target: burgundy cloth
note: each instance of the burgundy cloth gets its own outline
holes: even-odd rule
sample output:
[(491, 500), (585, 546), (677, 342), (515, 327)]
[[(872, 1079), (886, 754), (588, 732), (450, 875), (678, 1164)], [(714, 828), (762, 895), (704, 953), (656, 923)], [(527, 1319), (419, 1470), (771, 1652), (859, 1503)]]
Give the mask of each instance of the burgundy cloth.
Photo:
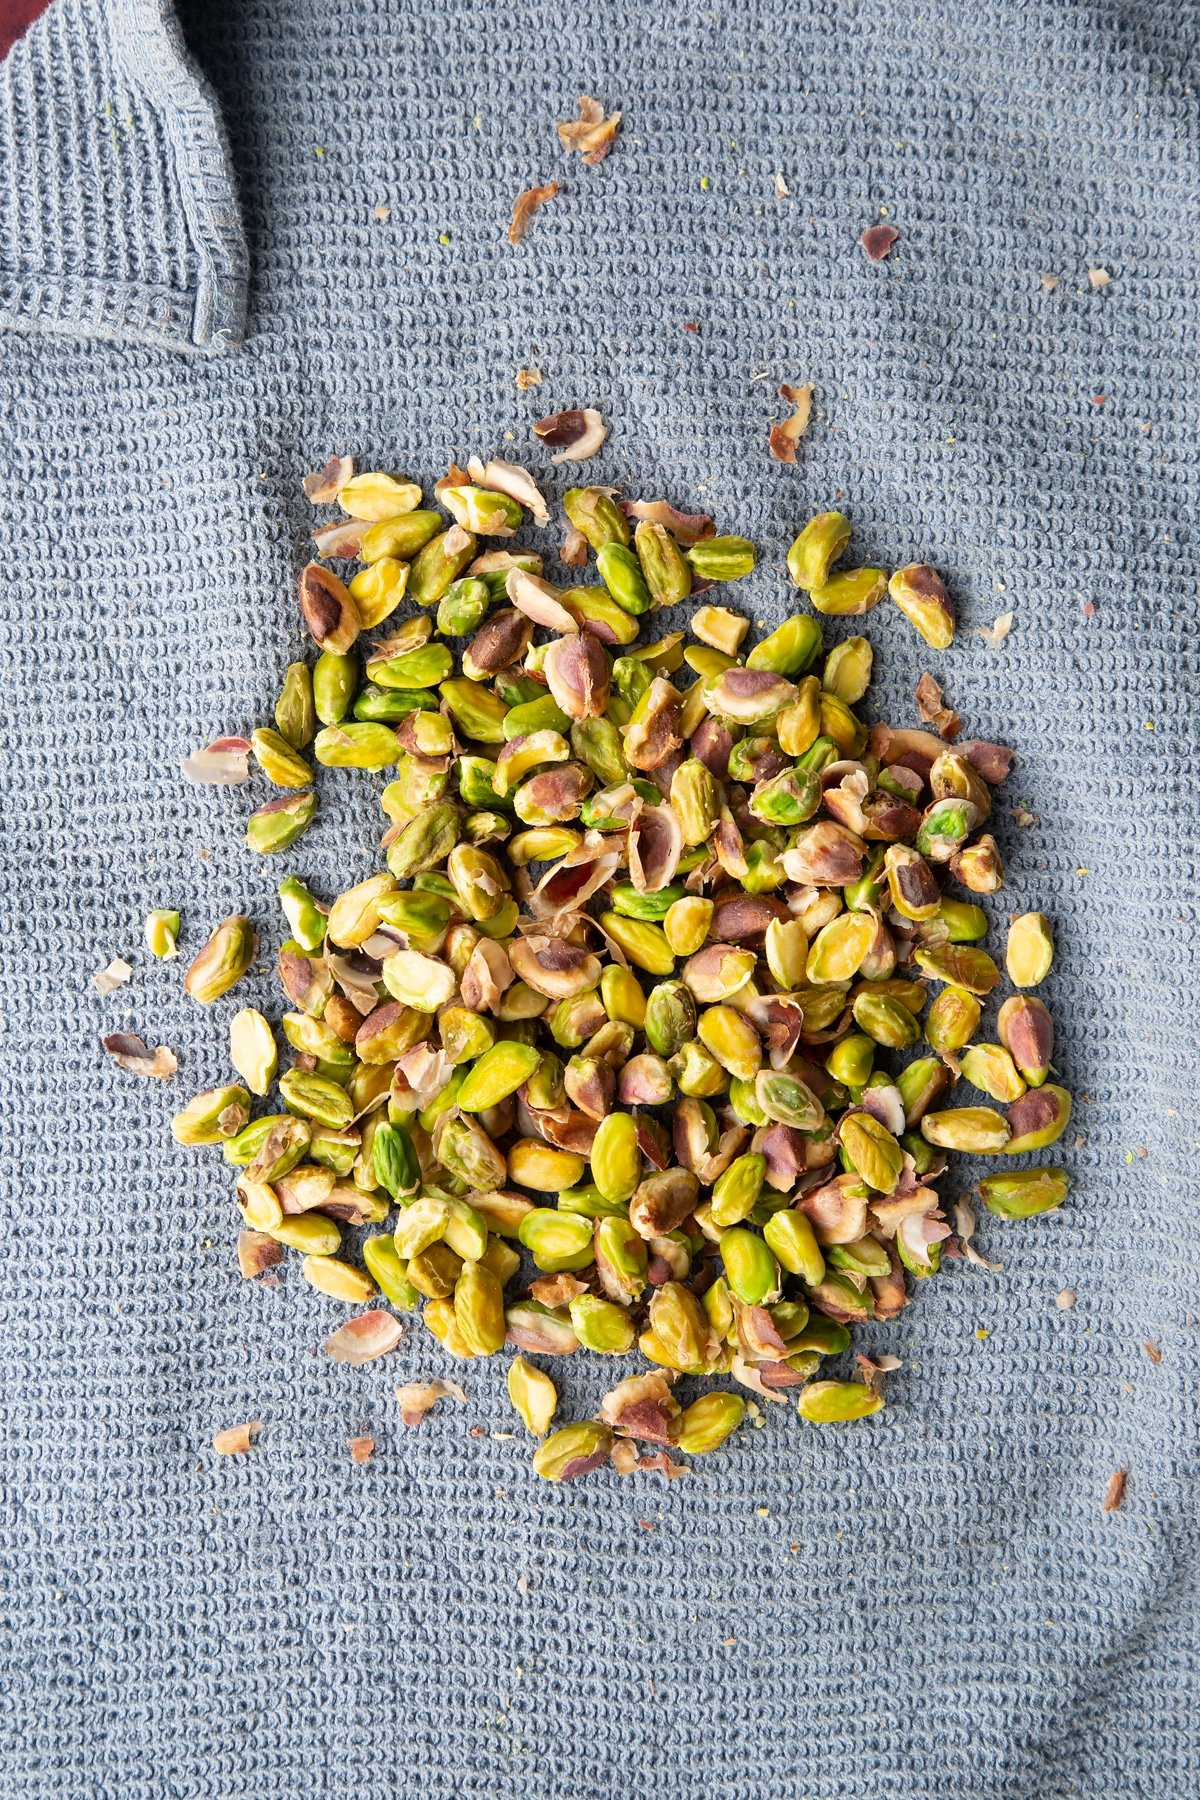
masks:
[(30, 24), (45, 10), (48, 0), (0, 0), (0, 62), (6, 57), (13, 44), (22, 36)]

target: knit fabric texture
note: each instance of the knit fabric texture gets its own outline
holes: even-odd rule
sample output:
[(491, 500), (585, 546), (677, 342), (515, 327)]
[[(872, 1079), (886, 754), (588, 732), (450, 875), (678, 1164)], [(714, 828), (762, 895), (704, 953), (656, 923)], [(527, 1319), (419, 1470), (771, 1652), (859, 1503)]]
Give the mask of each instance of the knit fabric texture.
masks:
[[(175, 206), (182, 180), (162, 43), (146, 38), (137, 90), (108, 58), (146, 13), (131, 1), (57, 0), (9, 59), (4, 133), (23, 178), (1, 201), (9, 323), (99, 324), (120, 343), (11, 331), (0, 351), (11, 472), (0, 517), (4, 634), (4, 1253), (0, 1459), (0, 1791), (12, 1800), (344, 1800), (363, 1795), (475, 1800), (1179, 1800), (1200, 1786), (1197, 1602), (1197, 668), (1197, 7), (805, 0), (561, 9), (522, 0), (499, 12), (402, 0), (187, 0), (182, 24), (224, 116), (254, 270), (246, 342), (229, 357), (184, 356), (146, 341), (185, 342), (202, 236)], [(780, 1404), (678, 1480), (606, 1472), (561, 1488), (539, 1480), (504, 1389), (507, 1357), (454, 1366), (415, 1318), (394, 1355), (358, 1371), (332, 1365), (319, 1346), (345, 1310), (304, 1285), (293, 1257), (273, 1290), (237, 1275), (231, 1169), (219, 1153), (174, 1147), (167, 1121), (193, 1091), (227, 1079), (227, 1020), (245, 1003), (277, 1013), (278, 880), (293, 866), (327, 897), (378, 867), (378, 777), (329, 771), (317, 823), (281, 867), (244, 849), (244, 817), (268, 792), (187, 787), (178, 760), (213, 737), (267, 723), (285, 663), (307, 651), (294, 593), (313, 518), (298, 481), (335, 449), (425, 484), (474, 452), (525, 460), (562, 494), (529, 421), (573, 403), (601, 408), (612, 429), (587, 478), (710, 513), (760, 546), (759, 570), (720, 597), (767, 629), (795, 607), (783, 556), (812, 511), (843, 505), (860, 562), (932, 561), (957, 599), (960, 633), (945, 655), (927, 650), (890, 603), (826, 632), (873, 639), (877, 674), (863, 713), (915, 726), (914, 684), (930, 668), (974, 733), (1018, 750), (994, 816), (1009, 881), (988, 907), (998, 947), (1010, 914), (1040, 908), (1053, 919), (1058, 957), (1044, 988), (1076, 1117), (1051, 1154), (1074, 1178), (1061, 1211), (1021, 1225), (982, 1218), (978, 1242), (1003, 1273), (955, 1260), (856, 1346), (901, 1357), (884, 1413), (858, 1426), (813, 1428)], [(186, 1000), (181, 971), (215, 922), (244, 909), (263, 932), (262, 969), (209, 1011)], [(553, 128), (585, 92), (624, 114), (616, 149), (597, 169), (562, 154)], [(813, 423), (793, 469), (766, 454), (779, 381), (816, 383)], [(631, 1363), (579, 1355), (554, 1364), (563, 1420), (585, 1417)], [(179, 1053), (174, 1082), (142, 1083), (103, 1056), (100, 1034), (125, 1027)], [(468, 1389), (405, 1431), (392, 1388), (442, 1372)], [(184, 962), (153, 963), (140, 924), (154, 906), (182, 909)], [(518, 191), (554, 177), (563, 185), (515, 250), (505, 232)], [(122, 168), (77, 123), (113, 92)], [(884, 215), (901, 234), (888, 261), (869, 264), (856, 240)], [(214, 1431), (263, 1419), (252, 1454), (217, 1458)], [(131, 985), (102, 1000), (89, 977), (118, 953), (135, 966)], [(1124, 1506), (1101, 1510), (1115, 1469), (1129, 1470)], [(346, 1439), (367, 1433), (376, 1456), (354, 1467)], [(1012, 632), (995, 646), (979, 632), (1010, 611)]]

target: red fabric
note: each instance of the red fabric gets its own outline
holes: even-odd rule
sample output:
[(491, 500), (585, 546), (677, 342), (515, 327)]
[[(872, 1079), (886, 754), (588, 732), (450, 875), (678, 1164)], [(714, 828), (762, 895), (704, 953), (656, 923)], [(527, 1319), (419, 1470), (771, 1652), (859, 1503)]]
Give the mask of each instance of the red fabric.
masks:
[(0, 0), (0, 62), (6, 57), (13, 44), (21, 37), (32, 22), (46, 7), (48, 0)]

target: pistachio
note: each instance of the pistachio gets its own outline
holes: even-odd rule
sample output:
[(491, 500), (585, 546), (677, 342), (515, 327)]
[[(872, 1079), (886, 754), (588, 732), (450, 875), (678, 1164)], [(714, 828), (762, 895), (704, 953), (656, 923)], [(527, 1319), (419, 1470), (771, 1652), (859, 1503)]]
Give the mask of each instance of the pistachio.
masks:
[(507, 1388), (511, 1402), (531, 1435), (538, 1438), (545, 1438), (557, 1408), (558, 1398), (557, 1390), (549, 1377), (521, 1354), (517, 1354), (510, 1363), (507, 1379)]
[(882, 1409), (884, 1398), (865, 1383), (827, 1380), (807, 1383), (798, 1399), (798, 1410), (802, 1418), (812, 1423), (840, 1423), (866, 1418)]
[(258, 939), (251, 922), (243, 915), (232, 915), (216, 927), (189, 967), (185, 981), (187, 992), (203, 1005), (212, 1004), (235, 985), (248, 970), (257, 952)]
[(252, 1093), (261, 1097), (269, 1091), (278, 1063), (278, 1051), (269, 1023), (261, 1013), (251, 1007), (238, 1012), (230, 1022), (230, 1059), (235, 1069)]
[(347, 588), (333, 572), (316, 562), (309, 562), (301, 572), (299, 579), (299, 594), (301, 607), (308, 630), (321, 650), (342, 654), (350, 650), (359, 635), (360, 619), (354, 600)]
[(1011, 1173), (989, 1175), (979, 1182), (979, 1192), (987, 1209), (997, 1216), (1009, 1219), (1022, 1219), (1036, 1216), (1056, 1208), (1061, 1204), (1069, 1189), (1069, 1178), (1066, 1171), (1052, 1167), (1039, 1167)]
[(544, 1478), (558, 1482), (571, 1480), (591, 1473), (607, 1460), (613, 1444), (613, 1434), (607, 1426), (589, 1421), (564, 1427), (544, 1439), (533, 1459), (534, 1471)]
[(954, 612), (942, 580), (932, 568), (925, 564), (913, 564), (896, 571), (888, 582), (888, 594), (927, 644), (936, 649), (946, 649), (953, 640), (955, 629)]
[(1026, 913), (1013, 918), (1009, 927), (1006, 949), (1006, 969), (1014, 985), (1023, 988), (1037, 987), (1044, 979), (1052, 966), (1054, 948), (1049, 920), (1042, 913)]

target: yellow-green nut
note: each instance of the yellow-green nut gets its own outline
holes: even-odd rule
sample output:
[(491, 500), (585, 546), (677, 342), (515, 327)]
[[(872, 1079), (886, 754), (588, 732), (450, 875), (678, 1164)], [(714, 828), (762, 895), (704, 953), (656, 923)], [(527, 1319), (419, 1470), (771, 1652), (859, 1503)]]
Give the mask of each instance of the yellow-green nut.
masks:
[(417, 1289), (407, 1280), (406, 1267), (396, 1249), (392, 1235), (387, 1232), (365, 1238), (362, 1247), (363, 1259), (378, 1288), (391, 1305), (399, 1310), (412, 1310), (418, 1303), (420, 1297)]
[(450, 1002), (457, 990), (457, 982), (452, 970), (439, 960), (415, 951), (398, 951), (383, 960), (382, 973), (384, 984), (392, 998), (415, 1011), (432, 1014)]
[(739, 1225), (723, 1231), (718, 1245), (727, 1283), (732, 1293), (746, 1305), (761, 1305), (778, 1294), (780, 1278), (779, 1269), (771, 1249), (755, 1231)]
[(335, 1255), (341, 1244), (341, 1231), (335, 1220), (317, 1212), (283, 1216), (276, 1224), (264, 1227), (268, 1235), (277, 1241), (305, 1255), (330, 1256)]
[(338, 897), (330, 908), (326, 921), (326, 933), (332, 944), (345, 948), (356, 947), (365, 942), (378, 929), (381, 919), (377, 904), (381, 896), (392, 891), (396, 884), (390, 874), (379, 874), (354, 885)]
[(774, 919), (768, 925), (765, 936), (764, 951), (769, 971), (782, 990), (788, 993), (805, 983), (808, 946), (808, 936), (802, 923), (797, 919)]
[(400, 482), (394, 477), (382, 471), (366, 471), (353, 476), (338, 489), (337, 500), (344, 513), (353, 518), (366, 521), (388, 520), (403, 514), (409, 514), (420, 503), (421, 491), (417, 484)]
[(443, 1009), (438, 1015), (438, 1031), (443, 1050), (453, 1065), (473, 1063), (491, 1049), (495, 1042), (495, 1029), (487, 1018), (462, 1006), (452, 1005)]
[(650, 591), (634, 552), (626, 546), (616, 542), (610, 542), (603, 545), (597, 553), (597, 569), (612, 599), (628, 613), (638, 616), (648, 611), (652, 604)]
[(349, 722), (324, 727), (317, 735), (313, 748), (316, 759), (321, 766), (351, 768), (374, 771), (387, 767), (399, 760), (402, 752), (394, 730), (382, 723)]
[(1037, 987), (1045, 978), (1053, 962), (1054, 946), (1049, 920), (1042, 913), (1026, 913), (1014, 917), (1009, 926), (1006, 948), (1006, 968), (1010, 978), (1016, 986), (1023, 988)]
[(451, 850), (447, 863), (447, 874), (464, 912), (477, 923), (492, 920), (499, 914), (508, 896), (509, 880), (497, 858), (485, 849), (459, 843)]
[(341, 653), (326, 650), (317, 660), (312, 677), (313, 704), (316, 717), (323, 725), (338, 724), (345, 718), (354, 700), (359, 684), (358, 658), (351, 652)]
[(714, 1184), (710, 1206), (713, 1223), (723, 1231), (744, 1221), (754, 1209), (762, 1189), (767, 1166), (765, 1156), (749, 1151), (737, 1157)]
[(753, 648), (746, 659), (746, 666), (751, 669), (764, 670), (789, 678), (802, 675), (811, 665), (822, 648), (822, 634), (820, 624), (809, 614), (797, 614), (788, 619)]
[(521, 1244), (529, 1250), (537, 1267), (545, 1273), (573, 1272), (588, 1267), (593, 1260), (593, 1226), (591, 1220), (579, 1214), (565, 1213), (549, 1208), (534, 1208), (521, 1219), (518, 1235)]
[(904, 1152), (894, 1136), (882, 1123), (866, 1112), (853, 1112), (842, 1117), (839, 1134), (842, 1149), (851, 1167), (871, 1189), (887, 1195), (895, 1191), (903, 1170)]
[(399, 1256), (406, 1264), (434, 1245), (442, 1241), (449, 1218), (449, 1206), (447, 1200), (437, 1195), (428, 1195), (415, 1200), (401, 1210), (394, 1232), (394, 1245)]
[(670, 804), (682, 831), (685, 845), (692, 847), (707, 843), (720, 820), (721, 796), (716, 780), (704, 763), (695, 757), (682, 762), (671, 778)]
[(867, 1417), (881, 1410), (884, 1405), (884, 1397), (862, 1382), (828, 1380), (807, 1383), (802, 1389), (797, 1402), (799, 1415), (809, 1422), (820, 1423), (850, 1422)]
[(471, 1067), (459, 1092), (458, 1103), (464, 1112), (480, 1112), (498, 1104), (514, 1093), (531, 1077), (541, 1061), (541, 1053), (534, 1046), (508, 1041), (501, 1041), (488, 1050)]
[(605, 1425), (592, 1421), (585, 1421), (562, 1428), (544, 1439), (532, 1459), (533, 1469), (543, 1478), (554, 1481), (566, 1481), (590, 1474), (608, 1459), (614, 1440), (612, 1431)]
[(828, 655), (822, 676), (822, 689), (852, 707), (865, 695), (870, 683), (873, 666), (873, 649), (868, 639), (855, 635), (835, 646)]
[(763, 1227), (763, 1236), (769, 1248), (781, 1266), (789, 1273), (799, 1277), (811, 1288), (825, 1279), (825, 1261), (811, 1223), (805, 1215), (792, 1208), (784, 1208), (770, 1215)]
[(726, 1003), (708, 1008), (700, 1015), (697, 1028), (700, 1041), (721, 1066), (739, 1079), (750, 1080), (756, 1076), (763, 1063), (762, 1042), (757, 1031), (747, 1018)]
[[(749, 628), (749, 621), (742, 615), (723, 607), (705, 605), (694, 611), (690, 623), (692, 633), (709, 647), (733, 660)], [(685, 651), (685, 657), (698, 673), (713, 673), (714, 669), (703, 667)]]
[(986, 997), (1000, 981), (999, 970), (990, 955), (969, 945), (948, 943), (929, 948), (919, 948), (915, 953), (915, 962), (926, 975), (958, 986), (980, 997)]
[(242, 1085), (230, 1084), (225, 1086), (203, 1091), (194, 1096), (181, 1111), (175, 1114), (171, 1122), (172, 1135), (178, 1143), (189, 1146), (214, 1144), (236, 1136), (246, 1124), (249, 1114), (250, 1095)]
[(307, 791), (284, 795), (259, 807), (248, 819), (245, 840), (248, 847), (260, 854), (273, 854), (290, 847), (307, 829), (315, 816), (317, 801), (315, 793)]
[(169, 909), (155, 909), (147, 915), (144, 928), (145, 941), (151, 954), (161, 960), (171, 959), (178, 955), (177, 943), (180, 929), (180, 915), (178, 911)]
[(688, 994), (705, 1003), (720, 1003), (732, 998), (752, 977), (757, 960), (754, 951), (725, 943), (717, 943), (707, 947), (688, 961), (683, 972), (683, 983)]
[(796, 683), (795, 698), (775, 719), (775, 729), (780, 748), (786, 755), (799, 757), (810, 751), (820, 734), (822, 688), (819, 679), (812, 675), (805, 675)]
[(981, 1015), (980, 1001), (966, 989), (950, 985), (941, 991), (931, 1005), (925, 1021), (925, 1035), (932, 1048), (943, 1058), (954, 1056), (968, 1044), (978, 1026)]
[(582, 1346), (597, 1353), (618, 1355), (627, 1354), (633, 1347), (637, 1333), (632, 1319), (625, 1307), (590, 1294), (582, 1294), (569, 1301), (568, 1309), (575, 1332)]
[(826, 1058), (825, 1067), (833, 1079), (853, 1088), (862, 1088), (872, 1071), (877, 1040), (867, 1033), (852, 1033), (835, 1045)]
[(636, 1300), (646, 1288), (649, 1254), (647, 1242), (624, 1215), (618, 1213), (596, 1220), (594, 1230), (594, 1253), (601, 1284), (607, 1294), (618, 1300)]
[(905, 1126), (910, 1130), (924, 1115), (932, 1103), (947, 1088), (949, 1076), (943, 1063), (935, 1057), (921, 1057), (907, 1064), (896, 1077), (896, 1085), (905, 1109)]
[(962, 1072), (967, 1081), (993, 1099), (1005, 1104), (1018, 1100), (1026, 1091), (1027, 1084), (1018, 1072), (1008, 1051), (999, 1044), (978, 1044), (967, 1049), (962, 1056)]
[(411, 877), (435, 867), (446, 859), (459, 837), (461, 818), (458, 808), (447, 802), (434, 805), (407, 823), (388, 850), (388, 869), (397, 880)]
[[(852, 1011), (855, 1022), (865, 1034), (879, 1044), (894, 1049), (907, 1047), (918, 1042), (921, 1036), (921, 1024), (900, 1001), (890, 996), (860, 993), (853, 1002)], [(852, 915), (866, 918), (869, 923), (873, 923), (869, 915)]]
[(702, 1455), (718, 1449), (737, 1428), (745, 1416), (746, 1403), (740, 1396), (727, 1392), (714, 1391), (701, 1396), (684, 1409), (677, 1424), (676, 1444), (679, 1449), (688, 1455)]
[(292, 662), (287, 668), (274, 713), (278, 733), (293, 750), (300, 751), (311, 741), (315, 728), (315, 720), (312, 673), (305, 662)]
[(827, 582), (832, 567), (842, 554), (849, 540), (851, 529), (849, 520), (839, 512), (829, 511), (817, 515), (809, 521), (792, 543), (787, 556), (787, 564), (794, 585), (809, 591)]
[(627, 517), (609, 494), (597, 488), (573, 488), (566, 491), (563, 503), (568, 520), (584, 536), (592, 550), (598, 553), (610, 542), (628, 546), (631, 536), (631, 528)]
[(936, 917), (939, 923), (945, 927), (951, 942), (960, 943), (977, 942), (985, 937), (988, 929), (988, 921), (983, 909), (976, 905), (944, 898), (939, 905)]
[(807, 1084), (797, 1076), (781, 1071), (760, 1070), (755, 1079), (755, 1097), (760, 1108), (768, 1119), (809, 1132), (819, 1131), (825, 1123), (824, 1108)]
[(587, 1161), (577, 1153), (553, 1148), (536, 1139), (520, 1139), (510, 1148), (507, 1171), (514, 1182), (538, 1192), (558, 1194), (576, 1186), (582, 1179)]
[[(409, 564), (393, 556), (382, 556), (354, 574), (349, 584), (349, 590), (358, 610), (361, 625), (364, 630), (373, 630), (395, 611), (406, 591), (409, 571)], [(428, 636), (428, 620), (421, 619), (419, 623), (425, 627)]]
[(302, 1261), (301, 1273), (312, 1287), (334, 1298), (353, 1304), (361, 1304), (376, 1296), (377, 1290), (374, 1283), (367, 1274), (333, 1256), (309, 1253)]
[(250, 740), (253, 754), (263, 772), (274, 785), (286, 788), (304, 788), (311, 785), (314, 776), (309, 765), (276, 730), (261, 728), (253, 732)]
[(713, 901), (701, 896), (688, 896), (672, 903), (662, 921), (662, 929), (670, 947), (676, 956), (688, 956), (698, 951), (706, 941), (714, 910)]
[(820, 930), (809, 949), (806, 966), (806, 980), (813, 985), (850, 981), (859, 972), (875, 937), (878, 922), (870, 914), (862, 912), (846, 912), (838, 915)]
[(969, 1153), (984, 1153), (1004, 1149), (1010, 1142), (1010, 1126), (1002, 1115), (989, 1107), (963, 1107), (928, 1113), (919, 1124), (925, 1141), (937, 1147)]
[(738, 579), (751, 573), (756, 565), (757, 555), (754, 545), (743, 537), (732, 535), (704, 538), (688, 548), (685, 553), (687, 561), (696, 577), (702, 580), (718, 582)]
[(553, 1381), (522, 1354), (517, 1354), (510, 1364), (507, 1377), (507, 1390), (514, 1408), (533, 1437), (542, 1438), (547, 1433), (557, 1407), (558, 1395)]
[(219, 924), (192, 962), (185, 978), (185, 988), (192, 998), (206, 1005), (214, 1002), (236, 985), (252, 964), (257, 950), (257, 935), (249, 919), (243, 915), (231, 915)]
[(858, 568), (833, 574), (826, 582), (809, 590), (809, 599), (815, 610), (824, 615), (837, 617), (860, 616), (871, 610), (883, 597), (887, 589), (887, 572), (877, 568)]
[(448, 530), (428, 539), (412, 561), (407, 590), (408, 597), (419, 605), (434, 606), (441, 600), (456, 578), (462, 574), (476, 553), (477, 541), (473, 533), (456, 524)]
[(618, 945), (632, 964), (650, 974), (662, 977), (670, 974), (674, 969), (675, 957), (661, 927), (651, 922), (627, 918), (612, 910), (600, 914), (600, 923), (606, 932)]
[(353, 1102), (342, 1086), (328, 1077), (293, 1069), (286, 1072), (279, 1082), (280, 1095), (290, 1111), (333, 1129), (344, 1129), (353, 1121), (355, 1109)]
[(459, 525), (474, 533), (484, 536), (512, 536), (523, 520), (523, 509), (515, 499), (496, 491), (466, 484), (443, 488), (440, 498)]
[(928, 645), (939, 650), (948, 648), (955, 634), (955, 614), (945, 587), (939, 576), (929, 565), (912, 564), (894, 572), (888, 584), (888, 591), (891, 598)]
[(728, 1073), (708, 1048), (697, 1040), (683, 1046), (670, 1061), (668, 1067), (681, 1093), (687, 1096), (705, 1098), (718, 1096), (727, 1090), (730, 1078)]
[(420, 1164), (409, 1131), (402, 1122), (381, 1120), (375, 1126), (371, 1145), (373, 1169), (378, 1185), (395, 1199), (413, 1195), (418, 1191), (421, 1181)]
[(362, 537), (360, 552), (363, 561), (372, 564), (385, 557), (409, 561), (444, 527), (444, 520), (439, 513), (430, 509), (419, 509), (389, 519), (372, 523)]
[(437, 1159), (450, 1174), (466, 1182), (470, 1188), (485, 1192), (502, 1184), (508, 1171), (505, 1157), (482, 1126), (471, 1117), (465, 1116), (454, 1117), (447, 1114), (438, 1123), (434, 1146)]
[(505, 1344), (506, 1328), (502, 1285), (497, 1276), (481, 1261), (466, 1261), (455, 1285), (454, 1304), (456, 1325), (473, 1356), (487, 1356), (497, 1353)]
[[(694, 1037), (697, 1020), (695, 1000), (683, 981), (672, 980), (657, 984), (646, 999), (643, 1016), (643, 1026), (649, 1048), (660, 1057), (669, 1058), (676, 1054)], [(746, 977), (743, 973), (739, 986), (744, 985)], [(724, 994), (710, 996), (715, 999), (724, 998)]]
[(381, 688), (388, 690), (420, 690), (432, 688), (445, 680), (453, 670), (453, 656), (448, 647), (442, 644), (428, 643), (419, 647), (387, 656), (379, 656), (368, 660), (367, 671), (369, 679)]
[(487, 1223), (482, 1214), (466, 1201), (456, 1197), (447, 1199), (448, 1217), (444, 1233), (445, 1241), (467, 1264), (478, 1261), (492, 1267), (487, 1257), (489, 1235)]
[(605, 1199), (612, 1201), (627, 1201), (633, 1194), (641, 1178), (642, 1158), (638, 1143), (638, 1127), (632, 1115), (618, 1111), (611, 1113), (599, 1123), (591, 1149), (590, 1158), (593, 1182)]
[(707, 1315), (695, 1293), (672, 1279), (656, 1288), (649, 1302), (650, 1328), (669, 1366), (682, 1372), (703, 1369), (709, 1359), (711, 1330)]
[(1069, 1176), (1063, 1168), (1044, 1166), (1016, 1172), (990, 1175), (980, 1180), (979, 1191), (988, 1212), (1005, 1219), (1025, 1219), (1053, 1210), (1061, 1204), (1069, 1189)]
[(439, 691), (450, 715), (465, 736), (481, 744), (501, 744), (505, 742), (504, 723), (508, 708), (500, 696), (482, 684), (465, 677), (450, 677), (440, 683)]
[(645, 520), (636, 525), (634, 542), (639, 562), (654, 606), (659, 607), (675, 604), (690, 595), (692, 580), (691, 569), (677, 541), (663, 525)]
[(252, 1008), (243, 1008), (229, 1021), (230, 1059), (235, 1069), (252, 1093), (260, 1097), (268, 1093), (278, 1065), (278, 1051), (270, 1025), (262, 1013)]
[(1072, 1103), (1070, 1094), (1060, 1086), (1049, 1083), (1029, 1091), (1009, 1107), (1007, 1121), (1012, 1134), (1005, 1147), (1011, 1155), (1042, 1149), (1057, 1141), (1062, 1135), (1071, 1117)]
[(847, 705), (835, 695), (822, 692), (820, 699), (820, 727), (823, 738), (831, 740), (843, 758), (856, 758), (862, 755), (867, 743), (867, 728)]

